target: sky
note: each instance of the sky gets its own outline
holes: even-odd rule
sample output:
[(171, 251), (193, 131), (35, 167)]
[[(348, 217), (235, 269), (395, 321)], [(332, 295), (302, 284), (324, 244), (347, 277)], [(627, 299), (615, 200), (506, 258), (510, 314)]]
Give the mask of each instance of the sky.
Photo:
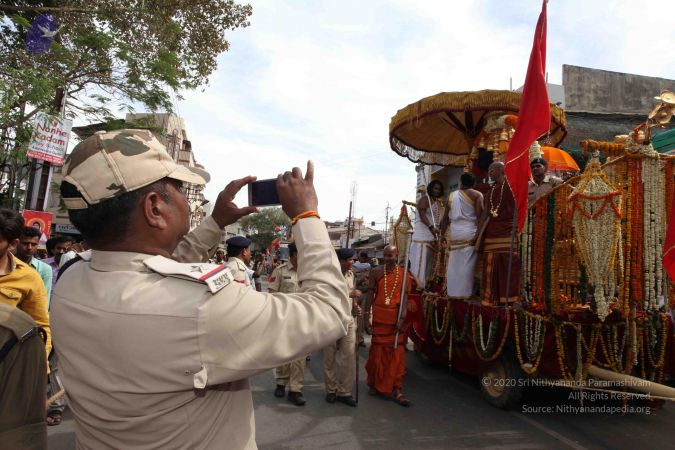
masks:
[[(185, 99), (176, 103), (176, 112), (184, 118), (196, 158), (212, 175), (205, 194), (211, 201), (230, 180), (253, 174), (259, 179), (272, 178), (296, 165), (304, 169), (308, 158), (315, 162), (315, 184), (319, 200), (319, 212), (324, 220), (344, 220), (348, 214), (351, 186), (356, 181), (355, 216), (384, 227), (387, 202), (396, 216), (403, 200), (415, 200), (415, 165), (389, 149), (388, 124), (397, 111), (418, 100), (440, 92), (488, 89), (508, 89), (510, 76), (516, 89), (523, 83), (541, 2), (537, 0), (432, 0), (306, 1), (254, 0), (250, 27), (229, 32), (230, 50), (219, 57), (219, 67), (203, 90), (183, 93)], [(563, 64), (675, 79), (675, 28), (671, 22), (675, 8), (671, 1), (551, 0), (548, 5), (548, 82), (561, 84)], [(245, 191), (234, 200), (241, 205), (248, 203)]]

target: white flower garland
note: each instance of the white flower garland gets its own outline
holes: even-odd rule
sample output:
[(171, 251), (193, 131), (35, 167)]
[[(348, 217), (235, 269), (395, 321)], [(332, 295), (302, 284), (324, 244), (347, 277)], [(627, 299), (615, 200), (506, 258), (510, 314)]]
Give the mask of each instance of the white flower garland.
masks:
[[(620, 232), (620, 218), (613, 209), (612, 204), (620, 211), (621, 207), (621, 198), (617, 195), (611, 197), (601, 213), (596, 213), (607, 201), (607, 196), (618, 191), (607, 182), (598, 161), (595, 159), (590, 162), (582, 181), (573, 189), (570, 199), (584, 212), (574, 210), (573, 223), (577, 245), (582, 261), (586, 267), (589, 281), (595, 288), (594, 296), (597, 308), (598, 316), (602, 322), (609, 313), (609, 304), (615, 292), (609, 287), (614, 284), (610, 281), (617, 259), (618, 247)], [(598, 199), (579, 197), (575, 198), (576, 193), (588, 196), (598, 196)], [(595, 218), (585, 217), (595, 215)]]

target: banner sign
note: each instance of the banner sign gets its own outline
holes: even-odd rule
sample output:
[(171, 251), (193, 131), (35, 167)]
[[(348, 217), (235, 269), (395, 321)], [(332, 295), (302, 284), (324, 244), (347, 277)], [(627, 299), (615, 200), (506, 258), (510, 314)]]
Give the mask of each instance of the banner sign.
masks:
[(53, 213), (28, 210), (24, 210), (23, 215), (25, 223), (25, 226), (36, 228), (41, 234), (39, 242), (39, 247), (45, 247), (47, 241), (50, 237), (52, 221), (53, 221)]
[(55, 232), (59, 233), (76, 234), (80, 234), (79, 230), (74, 226), (70, 224), (56, 224), (55, 227)]
[(27, 156), (32, 158), (46, 161), (56, 165), (62, 165), (64, 161), (72, 126), (72, 120), (68, 119), (62, 119), (57, 115), (50, 115), (40, 112), (35, 116), (34, 128), (28, 148)]

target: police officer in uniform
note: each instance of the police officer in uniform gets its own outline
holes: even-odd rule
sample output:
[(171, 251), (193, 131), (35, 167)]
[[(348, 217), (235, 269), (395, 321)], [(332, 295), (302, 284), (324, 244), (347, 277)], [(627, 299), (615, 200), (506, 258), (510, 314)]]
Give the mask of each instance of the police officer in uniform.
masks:
[[(275, 371), (276, 387), (274, 393), (275, 397), (284, 397), (286, 386), (289, 385), (288, 400), (297, 406), (303, 406), (306, 402), (302, 394), (304, 378), (304, 374), (306, 366), (306, 356), (302, 357), (277, 367)], [(297, 247), (293, 242), (288, 245), (289, 253), (289, 260), (285, 263), (280, 265), (274, 269), (268, 280), (268, 291), (272, 293), (276, 292), (287, 293), (293, 293), (299, 291), (297, 266), (298, 262)]]
[[(356, 324), (353, 319), (349, 326), (347, 335), (336, 342), (331, 342), (324, 350), (324, 378), (327, 392), (325, 400), (329, 403), (340, 402), (353, 407), (358, 405), (352, 394), (352, 387), (355, 379), (356, 363)], [(353, 303), (353, 316), (359, 315), (360, 309), (356, 302), (361, 295), (360, 291), (355, 288), (355, 276), (351, 269), (354, 261), (355, 250), (348, 248), (336, 249), (337, 255), (345, 281), (348, 292)], [(339, 374), (335, 363), (338, 351), (340, 356)]]
[(227, 253), (228, 257), (227, 264), (231, 271), (235, 282), (242, 284), (251, 287), (251, 279), (250, 272), (253, 272), (248, 266), (251, 260), (251, 253), (249, 248), (252, 241), (244, 236), (235, 236), (230, 238), (226, 241), (227, 247)]
[(249, 377), (319, 349), (346, 334), (351, 317), (349, 299), (325, 226), (318, 218), (316, 194), (313, 185), (313, 166), (309, 163), (304, 177), (298, 167), (277, 177), (277, 189), (284, 211), (293, 219), (299, 262), (298, 278), (307, 284), (300, 294), (264, 294), (234, 282), (228, 267), (206, 263), (223, 236), (223, 227), (256, 210), (252, 207), (239, 208), (232, 202), (237, 192), (255, 177), (233, 181), (218, 195), (212, 215), (189, 234), (189, 207), (183, 183), (205, 184), (207, 173), (177, 165), (149, 130), (120, 130), (95, 134), (76, 145), (64, 167), (61, 193), (71, 220), (92, 247), (91, 257), (75, 263), (63, 273), (52, 294), (52, 324), (65, 388), (76, 423), (77, 448), (142, 449), (194, 448), (207, 449), (255, 449), (255, 426)]

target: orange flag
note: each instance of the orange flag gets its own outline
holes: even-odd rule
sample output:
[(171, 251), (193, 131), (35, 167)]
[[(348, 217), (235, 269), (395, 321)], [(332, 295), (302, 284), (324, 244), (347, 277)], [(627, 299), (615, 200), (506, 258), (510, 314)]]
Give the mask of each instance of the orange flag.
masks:
[(518, 123), (514, 134), (505, 157), (505, 175), (513, 193), (517, 207), (518, 217), (518, 232), (522, 229), (526, 215), (528, 195), (528, 181), (531, 176), (529, 161), (529, 148), (533, 142), (549, 130), (550, 118), (550, 108), (545, 77), (546, 55), (546, 0), (544, 0), (535, 31), (534, 40), (521, 99)]

